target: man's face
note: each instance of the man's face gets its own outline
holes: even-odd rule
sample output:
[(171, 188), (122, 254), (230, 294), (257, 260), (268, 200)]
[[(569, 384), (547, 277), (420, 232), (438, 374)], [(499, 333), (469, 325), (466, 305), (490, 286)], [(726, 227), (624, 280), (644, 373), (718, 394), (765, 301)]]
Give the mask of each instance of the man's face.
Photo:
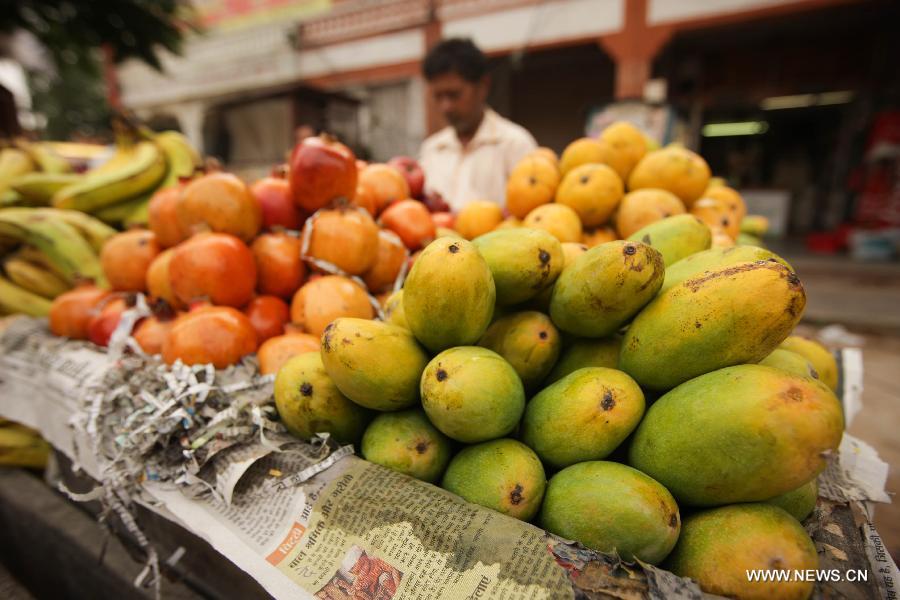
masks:
[(436, 105), (446, 122), (459, 132), (472, 133), (479, 122), (483, 111), (488, 89), (488, 81), (486, 76), (478, 82), (474, 83), (468, 81), (455, 72), (451, 72), (436, 76), (429, 83), (429, 88)]

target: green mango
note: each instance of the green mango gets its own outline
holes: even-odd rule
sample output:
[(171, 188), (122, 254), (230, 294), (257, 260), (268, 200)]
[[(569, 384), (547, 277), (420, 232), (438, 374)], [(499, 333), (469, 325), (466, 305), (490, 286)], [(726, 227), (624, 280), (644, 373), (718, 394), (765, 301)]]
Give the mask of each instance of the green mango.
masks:
[(836, 451), (843, 433), (842, 407), (833, 393), (821, 382), (761, 365), (749, 364), (726, 368), (692, 379), (664, 395), (651, 405), (634, 433), (629, 451), (628, 463), (664, 484), (683, 505), (709, 506), (766, 500), (794, 489), (818, 475), (825, 467), (828, 453)]
[(451, 457), (451, 441), (434, 427), (420, 409), (378, 414), (362, 435), (361, 453), (366, 460), (392, 469), (421, 480), (434, 483), (441, 477)]
[(540, 461), (531, 449), (520, 442), (510, 439), (498, 439), (463, 448), (453, 459), (448, 466), (441, 485), (445, 489), (460, 496), (469, 502), (475, 503), (524, 521), (530, 520), (539, 510), (546, 486), (546, 477)]
[(432, 359), (423, 372), (420, 387), (423, 407), (430, 421), (448, 437), (466, 443), (474, 443), (502, 437), (512, 433), (524, 412), (525, 394), (521, 380), (512, 366), (497, 353), (482, 347), (456, 347), (442, 352)]
[(576, 339), (563, 349), (559, 358), (544, 382), (545, 386), (553, 383), (565, 376), (579, 369), (587, 367), (604, 367), (613, 369), (617, 367), (621, 343), (621, 335), (607, 338), (593, 339)]
[(478, 345), (492, 350), (502, 356), (515, 370), (521, 379), (526, 390), (531, 390), (541, 383), (555, 364), (560, 352), (561, 342), (559, 332), (547, 316), (537, 311), (523, 311), (505, 316), (492, 323), (479, 341)]
[(788, 581), (768, 582), (750, 581), (746, 573), (752, 570), (786, 570), (792, 572), (819, 569), (819, 562), (815, 545), (801, 525), (782, 509), (766, 504), (740, 504), (702, 511), (685, 518), (677, 545), (663, 566), (677, 575), (693, 579), (705, 593), (731, 598), (785, 600), (805, 600), (813, 593), (814, 582), (795, 579)]
[(838, 368), (835, 357), (827, 348), (815, 341), (801, 336), (791, 335), (780, 344), (779, 348), (797, 353), (807, 359), (813, 367), (821, 380), (833, 390), (837, 392), (839, 381)]
[(415, 262), (404, 284), (403, 304), (405, 316), (410, 329), (418, 340), (433, 353), (452, 347), (475, 344), (490, 323), (496, 297), (496, 289), (490, 269), (473, 244), (465, 240), (443, 237), (430, 243)]
[(763, 359), (789, 335), (801, 318), (806, 302), (804, 290), (797, 276), (783, 265), (773, 261), (757, 261), (736, 264), (703, 273), (685, 280), (657, 297), (641, 311), (631, 324), (623, 339), (618, 368), (629, 374), (643, 387), (656, 390), (667, 390), (691, 378), (731, 365), (757, 362)]
[(527, 404), (521, 428), (521, 440), (535, 450), (544, 463), (555, 468), (562, 468), (579, 462), (604, 459), (615, 450), (635, 428), (644, 414), (645, 402), (641, 388), (626, 374), (617, 370), (599, 367), (589, 367), (575, 371), (542, 390)]
[(330, 433), (339, 443), (353, 443), (359, 440), (372, 416), (372, 412), (356, 404), (343, 395), (325, 371), (319, 352), (309, 352), (291, 358), (277, 373), (274, 384), (275, 405), (282, 422), (291, 434), (307, 441), (317, 433)]
[(547, 487), (540, 518), (541, 526), (551, 533), (580, 542), (589, 548), (606, 553), (616, 553), (626, 561), (639, 560), (656, 565), (665, 558), (676, 544), (681, 526), (678, 505), (670, 493), (659, 483), (643, 473), (625, 465), (604, 461), (590, 461), (569, 466), (552, 477)]
[(814, 379), (819, 379), (817, 372), (809, 361), (801, 355), (791, 351), (780, 348), (776, 348), (766, 357), (757, 364), (759, 364), (779, 369), (801, 376), (810, 377)]
[(780, 507), (802, 523), (814, 510), (817, 502), (818, 494), (818, 488), (817, 481), (815, 478), (795, 489), (770, 499), (765, 502)]
[(681, 214), (656, 221), (642, 228), (627, 238), (630, 241), (636, 241), (652, 246), (660, 252), (667, 267), (688, 256), (709, 249), (712, 243), (712, 233), (709, 227), (694, 215), (688, 214)]
[(327, 326), (322, 336), (321, 353), (325, 370), (344, 395), (361, 406), (376, 410), (389, 411), (410, 407), (419, 401), (419, 381), (429, 359), (408, 329), (377, 321), (355, 318), (338, 318)]
[(582, 337), (599, 338), (613, 334), (633, 317), (657, 292), (663, 281), (664, 267), (660, 253), (649, 246), (638, 242), (615, 241), (595, 246), (574, 260), (572, 265), (564, 269), (553, 288), (550, 306), (550, 315), (554, 323), (562, 330)]
[(726, 248), (712, 248), (688, 256), (667, 267), (664, 282), (659, 292), (661, 294), (687, 279), (700, 275), (705, 272), (744, 262), (751, 262), (763, 260), (774, 260), (793, 270), (790, 264), (774, 253), (766, 249), (750, 246), (734, 246)]
[(544, 230), (528, 228), (512, 228), (492, 231), (476, 238), (473, 243), (490, 268), (496, 288), (496, 300), (499, 305), (517, 304), (529, 300), (554, 283), (562, 270), (564, 261), (563, 251), (560, 243), (555, 236)]

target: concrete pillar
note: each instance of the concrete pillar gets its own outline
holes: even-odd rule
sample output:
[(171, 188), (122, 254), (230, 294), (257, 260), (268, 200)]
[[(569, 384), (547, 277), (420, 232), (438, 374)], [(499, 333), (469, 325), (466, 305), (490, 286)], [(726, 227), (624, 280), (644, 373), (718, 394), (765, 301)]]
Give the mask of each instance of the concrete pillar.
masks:
[(203, 132), (204, 118), (206, 114), (206, 107), (205, 103), (195, 101), (178, 104), (172, 106), (172, 112), (178, 120), (182, 131), (201, 155), (205, 152), (204, 145)]
[(647, 0), (625, 0), (625, 22), (622, 30), (599, 40), (600, 45), (613, 59), (616, 64), (616, 71), (614, 95), (616, 99), (643, 98), (644, 86), (651, 76), (653, 59), (672, 36), (673, 31), (670, 26), (647, 26)]

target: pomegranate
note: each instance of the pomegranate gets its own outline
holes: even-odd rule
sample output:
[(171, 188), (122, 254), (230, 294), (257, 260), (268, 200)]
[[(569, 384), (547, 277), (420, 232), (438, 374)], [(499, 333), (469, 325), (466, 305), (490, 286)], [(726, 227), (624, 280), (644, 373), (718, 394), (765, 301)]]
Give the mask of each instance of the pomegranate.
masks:
[(366, 291), (359, 285), (349, 278), (337, 276), (323, 276), (311, 280), (299, 289), (292, 300), (291, 309), (291, 319), (293, 323), (302, 327), (308, 332), (316, 336), (321, 336), (325, 328), (330, 322), (339, 317), (355, 317), (367, 319), (373, 318), (374, 311)]
[(257, 352), (261, 374), (275, 374), (291, 357), (308, 352), (318, 352), (320, 348), (320, 341), (318, 337), (309, 334), (296, 332), (290, 332), (270, 338), (261, 344)]
[(415, 159), (407, 156), (398, 156), (391, 159), (388, 164), (396, 169), (403, 175), (407, 182), (409, 189), (409, 195), (411, 198), (420, 199), (424, 193), (425, 175), (423, 169)]
[(301, 225), (300, 215), (293, 201), (289, 184), (286, 179), (275, 177), (265, 177), (255, 182), (251, 187), (251, 191), (259, 204), (262, 212), (262, 227), (267, 230), (276, 227), (297, 230)]
[(435, 238), (436, 230), (431, 214), (423, 204), (415, 200), (402, 200), (387, 207), (381, 215), (381, 221), (383, 226), (395, 232), (409, 249), (416, 250), (428, 244)]
[(315, 219), (304, 234), (309, 236), (303, 240), (308, 244), (307, 254), (311, 257), (330, 263), (347, 273), (354, 275), (362, 274), (371, 267), (375, 260), (378, 242), (378, 227), (367, 212), (350, 205), (342, 205), (337, 208), (320, 211), (311, 219)]
[(88, 340), (88, 324), (96, 308), (111, 292), (86, 283), (60, 295), (53, 301), (49, 315), (49, 329), (55, 335), (72, 339)]
[(100, 256), (103, 270), (113, 290), (141, 292), (146, 290), (146, 277), (149, 266), (160, 252), (161, 248), (153, 232), (145, 229), (135, 229), (113, 235), (103, 246)]
[(218, 306), (204, 306), (179, 317), (174, 323), (165, 338), (162, 347), (163, 360), (169, 365), (180, 359), (186, 365), (203, 364), (212, 364), (217, 368), (223, 368), (236, 363), (244, 356), (254, 352), (257, 346), (255, 332), (249, 318), (238, 310), (230, 307)]
[(209, 299), (213, 304), (237, 307), (244, 306), (251, 298), (256, 285), (256, 265), (252, 252), (239, 238), (223, 233), (208, 233), (195, 236), (178, 246), (168, 265), (172, 290), (178, 300), (186, 304), (198, 299)]
[(177, 217), (181, 228), (191, 233), (210, 231), (231, 234), (246, 242), (252, 240), (259, 231), (262, 221), (262, 213), (260, 204), (243, 181), (233, 174), (221, 172), (213, 172), (193, 180), (186, 185), (177, 204)]
[(405, 178), (394, 168), (386, 164), (375, 163), (367, 166), (360, 171), (359, 178), (359, 184), (366, 194), (370, 194), (375, 205), (375, 214), (379, 213), (392, 203), (398, 201), (410, 198), (410, 190)]
[(257, 296), (245, 307), (244, 312), (249, 319), (256, 333), (258, 344), (272, 337), (283, 334), (285, 325), (290, 320), (290, 313), (288, 305), (280, 298), (273, 296)]
[(104, 347), (108, 345), (111, 335), (118, 325), (121, 319), (122, 313), (134, 304), (134, 296), (126, 297), (120, 296), (110, 300), (102, 305), (102, 308), (98, 305), (99, 310), (92, 315), (88, 322), (88, 339), (95, 344)]
[(375, 294), (391, 289), (407, 257), (407, 251), (402, 241), (397, 234), (388, 230), (381, 230), (379, 234), (378, 246), (376, 258), (372, 267), (362, 275), (364, 281), (369, 291)]
[(183, 230), (177, 216), (177, 206), (184, 187), (184, 183), (158, 191), (152, 196), (148, 206), (148, 227), (154, 234), (160, 246), (164, 248), (168, 248), (176, 245), (189, 237), (189, 232)]
[(357, 184), (357, 173), (356, 160), (353, 152), (330, 135), (324, 134), (319, 136), (308, 137), (295, 146), (290, 157), (289, 180), (294, 202), (299, 207), (309, 212), (322, 208), (338, 198), (349, 200), (354, 197)]
[(293, 235), (283, 232), (274, 232), (261, 235), (255, 239), (251, 246), (257, 268), (257, 291), (261, 294), (278, 296), (282, 298), (289, 299), (302, 283), (306, 274), (306, 268), (301, 259), (301, 244), (300, 239)]

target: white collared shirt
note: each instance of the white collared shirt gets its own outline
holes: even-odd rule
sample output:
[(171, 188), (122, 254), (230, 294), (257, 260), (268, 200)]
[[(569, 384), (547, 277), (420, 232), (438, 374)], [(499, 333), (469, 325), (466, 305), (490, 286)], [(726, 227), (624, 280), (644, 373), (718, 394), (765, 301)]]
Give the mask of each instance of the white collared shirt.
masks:
[(419, 161), (425, 173), (426, 189), (440, 193), (453, 211), (457, 212), (472, 200), (488, 200), (504, 206), (506, 181), (514, 166), (526, 155), (537, 147), (536, 141), (527, 130), (487, 108), (476, 133), (466, 146), (462, 146), (454, 129), (448, 126), (429, 137), (422, 144)]

